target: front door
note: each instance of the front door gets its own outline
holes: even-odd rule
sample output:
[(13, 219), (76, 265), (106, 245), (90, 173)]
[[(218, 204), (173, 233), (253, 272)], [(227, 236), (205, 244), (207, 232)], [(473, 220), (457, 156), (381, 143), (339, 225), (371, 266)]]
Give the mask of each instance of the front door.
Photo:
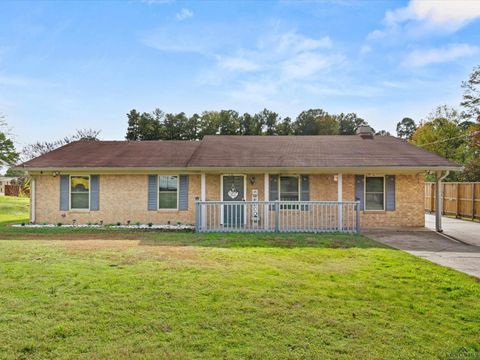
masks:
[(244, 222), (244, 205), (234, 203), (228, 205), (228, 202), (237, 202), (245, 200), (244, 185), (244, 176), (223, 176), (223, 201), (227, 203), (223, 207), (223, 221), (225, 226), (243, 226)]

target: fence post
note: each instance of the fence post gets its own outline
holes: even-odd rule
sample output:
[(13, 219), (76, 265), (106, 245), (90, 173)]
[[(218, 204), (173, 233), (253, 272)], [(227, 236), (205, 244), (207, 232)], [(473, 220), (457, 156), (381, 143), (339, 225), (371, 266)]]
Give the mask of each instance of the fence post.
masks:
[(475, 220), (475, 212), (476, 208), (475, 203), (475, 183), (472, 183), (472, 220)]
[(279, 221), (280, 217), (279, 215), (280, 209), (279, 202), (278, 199), (275, 203), (275, 232), (279, 232)]
[(355, 205), (356, 215), (356, 232), (359, 233), (360, 233), (360, 203), (358, 202), (357, 201)]
[(456, 183), (456, 218), (459, 218), (460, 216), (460, 211), (459, 190), (459, 183)]

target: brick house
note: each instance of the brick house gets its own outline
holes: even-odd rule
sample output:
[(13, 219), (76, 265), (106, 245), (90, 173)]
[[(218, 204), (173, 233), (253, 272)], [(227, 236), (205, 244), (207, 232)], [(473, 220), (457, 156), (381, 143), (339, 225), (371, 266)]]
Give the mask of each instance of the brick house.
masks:
[[(257, 228), (267, 228), (269, 219), (277, 212), (276, 223), (282, 213), (308, 217), (310, 222), (320, 221), (316, 204), (323, 207), (321, 216), (336, 217), (338, 230), (350, 215), (337, 207), (341, 203), (357, 205), (358, 218), (363, 228), (388, 227), (424, 227), (424, 173), (433, 171), (440, 179), (447, 171), (460, 169), (457, 164), (391, 136), (373, 136), (368, 129), (360, 129), (359, 135), (347, 136), (207, 136), (202, 141), (80, 141), (74, 142), (20, 165), (32, 177), (31, 222), (70, 223), (102, 222), (106, 224), (121, 222), (164, 224), (194, 224), (200, 216), (198, 202), (219, 204), (218, 224), (224, 226), (234, 217), (243, 226), (256, 224)], [(212, 214), (203, 214), (203, 222), (210, 221), (218, 216), (216, 212)], [(241, 206), (228, 215), (227, 204)], [(326, 205), (338, 205), (328, 216)], [(273, 201), (285, 202), (285, 205), (272, 205)], [(243, 203), (254, 206), (249, 210)]]

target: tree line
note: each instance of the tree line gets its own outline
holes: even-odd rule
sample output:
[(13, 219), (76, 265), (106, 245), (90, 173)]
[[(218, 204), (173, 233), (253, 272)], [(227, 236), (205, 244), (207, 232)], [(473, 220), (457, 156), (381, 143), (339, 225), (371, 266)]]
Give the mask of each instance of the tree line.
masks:
[[(331, 114), (321, 109), (310, 109), (301, 112), (294, 121), (289, 117), (280, 117), (278, 113), (265, 109), (253, 115), (248, 113), (240, 114), (234, 110), (206, 111), (188, 117), (184, 112), (176, 113), (166, 113), (157, 108), (153, 111), (141, 113), (134, 109), (127, 114), (128, 124), (125, 138), (132, 141), (153, 140), (198, 140), (207, 135), (354, 135), (358, 126), (368, 124), (365, 120), (352, 113)], [(379, 135), (389, 134), (384, 131), (380, 131)]]
[[(464, 166), (464, 171), (450, 173), (445, 181), (480, 181), (480, 65), (475, 67), (467, 80), (462, 82), (463, 96), (459, 109), (445, 105), (439, 106), (431, 112), (417, 124), (410, 118), (405, 118), (397, 124), (397, 136), (402, 138), (426, 150), (433, 152)], [(433, 180), (433, 176), (427, 176), (427, 180)]]

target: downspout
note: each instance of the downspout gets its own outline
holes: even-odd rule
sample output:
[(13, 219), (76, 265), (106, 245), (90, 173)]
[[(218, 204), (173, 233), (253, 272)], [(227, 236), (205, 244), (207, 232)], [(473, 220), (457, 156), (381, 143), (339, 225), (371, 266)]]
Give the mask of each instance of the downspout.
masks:
[(437, 172), (436, 175), (436, 191), (435, 198), (436, 196), (435, 213), (435, 221), (436, 231), (441, 233), (442, 232), (443, 232), (442, 226), (443, 200), (442, 202), (443, 196), (443, 190), (441, 185), (443, 179), (445, 179), (449, 174), (449, 170), (448, 170), (443, 174), (445, 175), (442, 175), (442, 171)]

